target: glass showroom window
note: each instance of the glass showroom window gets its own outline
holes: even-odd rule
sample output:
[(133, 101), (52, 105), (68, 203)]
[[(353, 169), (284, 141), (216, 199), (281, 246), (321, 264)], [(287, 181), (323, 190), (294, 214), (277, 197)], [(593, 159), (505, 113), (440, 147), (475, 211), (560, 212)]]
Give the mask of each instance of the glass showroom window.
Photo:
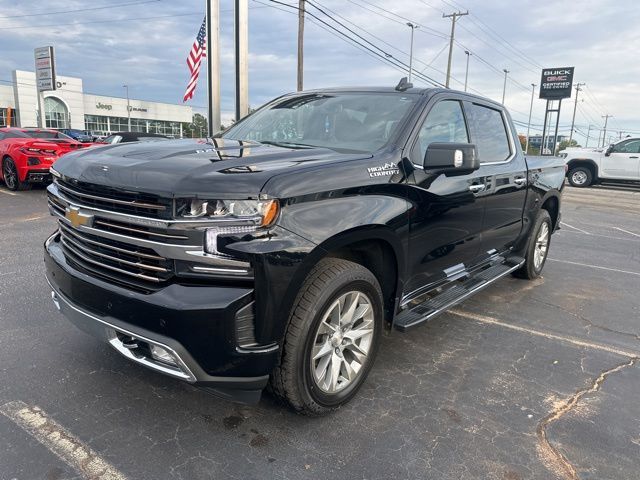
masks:
[(109, 117), (110, 126), (111, 132), (117, 132), (128, 131), (128, 123), (127, 118), (119, 117)]
[(100, 116), (94, 115), (85, 115), (85, 129), (91, 132), (99, 134), (107, 134), (108, 130), (107, 117)]
[(136, 132), (140, 132), (147, 133), (147, 121), (142, 119), (136, 119), (132, 118), (131, 121), (131, 127), (132, 131)]
[(47, 128), (69, 128), (69, 113), (65, 104), (59, 99), (55, 97), (47, 97), (44, 99), (45, 119), (46, 123), (45, 124)]
[(7, 109), (5, 108), (0, 108), (0, 127), (5, 127), (7, 124)]

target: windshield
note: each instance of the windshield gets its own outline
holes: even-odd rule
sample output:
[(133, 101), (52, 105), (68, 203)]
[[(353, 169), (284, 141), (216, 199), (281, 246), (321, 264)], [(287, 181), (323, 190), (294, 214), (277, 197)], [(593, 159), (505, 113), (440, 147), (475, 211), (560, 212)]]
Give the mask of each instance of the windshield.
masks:
[(364, 152), (373, 152), (386, 144), (399, 124), (419, 98), (417, 94), (373, 92), (369, 93), (329, 93), (307, 94), (286, 97), (256, 112), (222, 134), (222, 138), (238, 140), (248, 140), (290, 146), (315, 146), (341, 150)]
[(73, 140), (72, 138), (60, 132), (55, 131), (37, 130), (28, 130), (22, 132), (33, 138), (44, 139), (58, 139)]

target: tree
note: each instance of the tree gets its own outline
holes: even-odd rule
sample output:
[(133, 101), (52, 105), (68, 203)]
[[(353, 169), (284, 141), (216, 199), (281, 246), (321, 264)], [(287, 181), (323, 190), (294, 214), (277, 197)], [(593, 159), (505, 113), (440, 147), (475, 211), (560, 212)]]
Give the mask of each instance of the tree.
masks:
[(559, 144), (557, 148), (558, 151), (560, 151), (570, 147), (580, 147), (582, 146), (578, 144), (576, 140), (571, 140), (571, 142), (568, 141), (568, 140), (564, 140), (559, 143)]
[(524, 151), (526, 146), (526, 139), (527, 141), (526, 135), (518, 134), (518, 138), (520, 142), (523, 151)]
[(195, 113), (192, 118), (192, 123), (186, 124), (183, 128), (183, 136), (189, 138), (197, 138), (206, 137), (208, 134), (208, 123), (206, 117), (199, 113)]

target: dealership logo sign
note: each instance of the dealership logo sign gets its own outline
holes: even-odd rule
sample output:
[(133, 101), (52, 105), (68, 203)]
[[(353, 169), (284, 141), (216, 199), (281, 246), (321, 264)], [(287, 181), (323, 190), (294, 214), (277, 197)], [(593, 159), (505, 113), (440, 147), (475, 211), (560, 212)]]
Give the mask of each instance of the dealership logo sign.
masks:
[(100, 109), (109, 110), (109, 111), (113, 109), (113, 106), (109, 104), (104, 104), (100, 102), (99, 101), (96, 105), (96, 109)]

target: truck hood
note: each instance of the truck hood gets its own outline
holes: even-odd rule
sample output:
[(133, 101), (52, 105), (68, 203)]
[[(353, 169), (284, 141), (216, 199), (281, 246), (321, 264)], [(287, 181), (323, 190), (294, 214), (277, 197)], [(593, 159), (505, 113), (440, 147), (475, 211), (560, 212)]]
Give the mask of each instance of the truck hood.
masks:
[(340, 153), (326, 148), (293, 148), (269, 145), (256, 142), (215, 138), (211, 139), (175, 140), (111, 145), (93, 148), (65, 155), (55, 163), (55, 170), (65, 177), (85, 182), (158, 195), (164, 197), (241, 198), (257, 195), (269, 179), (278, 174), (339, 161), (343, 161), (371, 157), (367, 153), (351, 154)]

